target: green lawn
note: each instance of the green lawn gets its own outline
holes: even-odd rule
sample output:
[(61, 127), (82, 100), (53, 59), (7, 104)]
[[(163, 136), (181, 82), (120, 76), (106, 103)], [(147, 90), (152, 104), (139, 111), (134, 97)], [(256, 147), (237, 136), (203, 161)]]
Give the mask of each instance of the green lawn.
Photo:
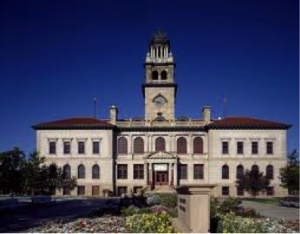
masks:
[(271, 198), (243, 198), (242, 200), (248, 201), (259, 202), (257, 203), (271, 204), (275, 204), (277, 205), (282, 198), (273, 197)]

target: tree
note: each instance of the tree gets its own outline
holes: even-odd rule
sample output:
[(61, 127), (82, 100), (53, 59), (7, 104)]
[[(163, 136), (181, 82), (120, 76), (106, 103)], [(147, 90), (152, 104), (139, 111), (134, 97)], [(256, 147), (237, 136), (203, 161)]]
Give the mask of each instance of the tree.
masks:
[(39, 157), (37, 152), (32, 152), (34, 153), (30, 153), (24, 165), (25, 186), (25, 191), (27, 192), (31, 191), (30, 192), (33, 197), (37, 191), (41, 192), (45, 186), (46, 184), (47, 174), (46, 169), (47, 171), (47, 166), (43, 165), (45, 161), (45, 157)]
[(19, 150), (16, 146), (13, 150), (5, 152), (0, 153), (0, 192), (4, 194), (10, 193), (13, 199), (14, 194), (18, 192), (18, 193), (23, 192), (24, 184), (24, 173), (23, 168), (25, 160), (25, 156), (24, 152)]
[(259, 172), (259, 170), (247, 170), (244, 175), (241, 176), (236, 182), (238, 187), (246, 191), (250, 194), (255, 198), (259, 193), (259, 192), (263, 192), (266, 190), (270, 183), (270, 181), (267, 177), (263, 175), (263, 172)]
[(77, 177), (65, 178), (62, 172), (62, 169), (55, 164), (46, 165), (45, 161), (47, 160), (43, 157), (39, 157), (38, 152), (32, 152), (26, 158), (25, 153), (16, 148), (11, 151), (0, 153), (0, 193), (5, 194), (11, 193), (12, 198), (16, 192), (23, 193), (29, 193), (33, 196), (36, 194), (42, 194), (53, 195), (56, 189), (67, 188), (71, 190), (77, 186)]
[(45, 164), (46, 159), (43, 157), (39, 157), (38, 152), (32, 152), (29, 156), (25, 164), (26, 191), (31, 191), (31, 195), (34, 196), (36, 193), (41, 194), (53, 195), (56, 188), (60, 189), (66, 187), (70, 189), (70, 190), (74, 189), (77, 185), (77, 181), (76, 177), (65, 179), (61, 169), (57, 165), (53, 163), (49, 165)]
[(291, 194), (295, 194), (299, 193), (299, 154), (296, 149), (292, 153), (288, 154), (287, 159), (288, 157), (288, 161), (286, 166), (281, 168), (280, 170), (280, 174), (279, 178), (281, 181), (281, 186), (288, 189), (288, 193)]

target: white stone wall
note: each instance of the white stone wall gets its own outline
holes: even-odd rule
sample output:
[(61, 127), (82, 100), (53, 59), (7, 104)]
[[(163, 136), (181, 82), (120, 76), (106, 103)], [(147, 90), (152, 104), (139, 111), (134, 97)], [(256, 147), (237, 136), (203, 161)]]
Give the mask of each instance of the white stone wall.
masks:
[[(219, 196), (222, 194), (221, 189), (222, 186), (230, 186), (230, 193), (232, 196), (236, 196), (236, 189), (235, 185), (236, 177), (236, 167), (243, 164), (244, 170), (249, 169), (255, 164), (259, 167), (260, 171), (266, 172), (266, 166), (271, 164), (274, 168), (274, 178), (271, 182), (270, 186), (274, 186), (275, 196), (285, 196), (288, 192), (280, 186), (279, 173), (279, 169), (285, 165), (286, 165), (286, 130), (210, 130), (208, 134), (209, 142), (208, 146), (209, 150), (209, 183), (217, 184), (218, 185), (215, 191), (215, 195)], [(230, 175), (229, 179), (222, 179), (222, 166), (226, 164), (229, 166)], [(258, 155), (252, 155), (251, 150), (251, 141), (258, 141)], [(273, 154), (270, 155), (266, 153), (266, 141), (273, 141)], [(222, 154), (222, 141), (229, 141), (229, 154)], [(237, 144), (238, 140), (244, 142), (244, 154), (237, 154)]]
[[(86, 179), (78, 179), (78, 185), (86, 185), (86, 195), (91, 195), (91, 185), (100, 185), (100, 194), (104, 188), (114, 190), (114, 182), (116, 186), (126, 186), (129, 190), (136, 186), (147, 186), (147, 166), (145, 158), (155, 151), (155, 141), (157, 137), (164, 137), (166, 144), (166, 152), (170, 153), (174, 156), (178, 156), (179, 163), (188, 165), (188, 179), (179, 181), (179, 185), (192, 184), (205, 184), (209, 183), (218, 185), (214, 190), (214, 195), (218, 196), (222, 196), (222, 186), (230, 186), (230, 195), (236, 196), (236, 189), (235, 185), (236, 177), (236, 167), (240, 164), (244, 166), (244, 170), (249, 169), (255, 164), (259, 166), (260, 171), (265, 171), (267, 165), (273, 165), (274, 169), (274, 178), (271, 183), (275, 190), (275, 196), (284, 196), (288, 193), (280, 187), (279, 173), (279, 169), (286, 164), (286, 130), (211, 130), (206, 132), (123, 132), (117, 135), (117, 139), (124, 136), (128, 142), (128, 154), (121, 154), (114, 158), (113, 147), (117, 153), (117, 144), (113, 146), (113, 134), (112, 130), (37, 130), (37, 148), (41, 156), (47, 157), (47, 163), (55, 162), (58, 166), (62, 167), (66, 164), (71, 165), (72, 175), (77, 176), (77, 167), (81, 164), (85, 165), (86, 173)], [(136, 137), (142, 137), (144, 140), (144, 154), (134, 154), (133, 149), (133, 142)], [(193, 154), (193, 138), (201, 136), (203, 140), (203, 154)], [(128, 164), (128, 179), (117, 179), (117, 164)], [(144, 164), (144, 179), (133, 179), (133, 164)], [(187, 141), (187, 154), (177, 154), (177, 139), (180, 137), (185, 137)], [(204, 164), (204, 179), (194, 179), (194, 164)], [(100, 179), (92, 179), (92, 166), (97, 163), (100, 167)], [(77, 145), (79, 140), (86, 142), (85, 154), (80, 156), (77, 152)], [(256, 156), (251, 154), (251, 140), (259, 141), (259, 152)], [(100, 140), (100, 153), (96, 155), (92, 153), (92, 140)], [(63, 154), (63, 141), (71, 141), (71, 154), (67, 155)], [(49, 141), (53, 141), (57, 142), (57, 152), (54, 156), (49, 154)], [(230, 175), (229, 179), (222, 179), (222, 166), (226, 164), (229, 166)], [(237, 141), (244, 141), (244, 155), (238, 155), (236, 151), (237, 147)], [(266, 155), (266, 141), (273, 141), (273, 155)], [(229, 154), (225, 155), (222, 154), (222, 141), (229, 141)], [(78, 191), (74, 190), (71, 195), (76, 195)]]
[[(85, 179), (78, 179), (78, 185), (86, 185), (85, 195), (91, 195), (91, 185), (100, 185), (100, 195), (103, 189), (108, 189), (113, 190), (113, 159), (112, 130), (37, 130), (37, 149), (40, 155), (46, 157), (46, 163), (56, 163), (59, 167), (63, 168), (64, 165), (69, 164), (71, 167), (71, 175), (77, 177), (78, 170), (77, 169), (80, 164), (85, 165)], [(92, 166), (97, 163), (100, 167), (100, 179), (92, 179)], [(63, 154), (63, 141), (71, 141), (71, 154)], [(93, 140), (100, 142), (100, 154), (93, 154), (92, 145)], [(49, 141), (56, 141), (56, 154), (49, 154)], [(78, 141), (85, 141), (85, 154), (78, 154)], [(76, 189), (72, 191), (72, 195), (76, 195), (77, 193)]]

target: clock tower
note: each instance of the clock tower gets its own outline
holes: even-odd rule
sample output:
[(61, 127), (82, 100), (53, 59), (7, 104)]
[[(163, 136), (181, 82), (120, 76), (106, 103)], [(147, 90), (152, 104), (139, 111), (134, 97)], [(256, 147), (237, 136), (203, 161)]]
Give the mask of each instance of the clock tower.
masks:
[(142, 87), (145, 103), (145, 121), (173, 121), (175, 117), (175, 99), (176, 95), (177, 85), (174, 81), (175, 69), (175, 65), (174, 58), (170, 49), (170, 42), (165, 33), (161, 31), (157, 31), (150, 40), (149, 47), (144, 65), (145, 71), (145, 82)]

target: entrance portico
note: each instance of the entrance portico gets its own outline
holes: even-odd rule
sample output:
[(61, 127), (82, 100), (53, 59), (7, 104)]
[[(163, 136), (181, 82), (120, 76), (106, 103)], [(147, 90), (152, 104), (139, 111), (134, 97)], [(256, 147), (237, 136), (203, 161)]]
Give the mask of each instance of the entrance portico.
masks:
[(147, 174), (146, 172), (147, 178), (147, 184), (153, 189), (156, 187), (164, 186), (173, 185), (177, 186), (177, 157), (169, 153), (160, 151), (161, 152), (156, 152), (146, 157), (145, 163), (147, 163)]

